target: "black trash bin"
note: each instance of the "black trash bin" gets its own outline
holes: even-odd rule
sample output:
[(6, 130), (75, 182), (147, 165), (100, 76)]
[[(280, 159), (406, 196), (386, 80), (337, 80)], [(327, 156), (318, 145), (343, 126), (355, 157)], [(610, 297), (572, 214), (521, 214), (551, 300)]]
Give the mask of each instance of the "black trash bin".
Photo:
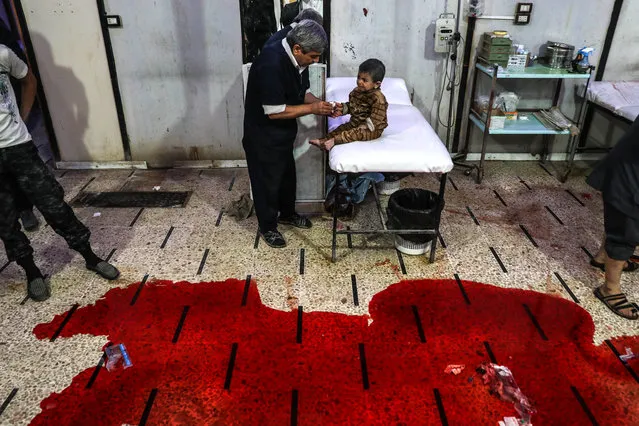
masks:
[[(436, 229), (444, 206), (443, 200), (439, 201), (439, 195), (428, 190), (413, 188), (406, 188), (398, 191), (391, 195), (387, 208), (388, 220), (387, 225), (389, 229)], [(395, 242), (396, 248), (405, 254), (414, 255), (425, 254), (435, 236), (431, 235), (409, 234), (403, 235), (396, 235)]]

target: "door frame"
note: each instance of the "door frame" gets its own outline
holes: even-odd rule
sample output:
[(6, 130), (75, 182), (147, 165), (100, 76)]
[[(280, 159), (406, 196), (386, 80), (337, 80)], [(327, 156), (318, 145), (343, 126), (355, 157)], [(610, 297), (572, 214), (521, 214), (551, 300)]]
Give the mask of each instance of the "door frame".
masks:
[(132, 161), (130, 143), (130, 139), (128, 133), (123, 104), (119, 84), (114, 54), (108, 25), (107, 24), (107, 14), (104, 0), (96, 0), (99, 19), (105, 47), (106, 56), (114, 98), (124, 153), (125, 161)]

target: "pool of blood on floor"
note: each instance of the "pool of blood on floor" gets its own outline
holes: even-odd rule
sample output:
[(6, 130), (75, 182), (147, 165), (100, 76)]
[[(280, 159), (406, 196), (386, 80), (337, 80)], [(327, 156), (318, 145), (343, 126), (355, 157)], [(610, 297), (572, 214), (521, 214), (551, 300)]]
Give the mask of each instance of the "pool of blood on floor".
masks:
[[(443, 414), (451, 424), (495, 424), (504, 417), (516, 415), (513, 405), (492, 397), (474, 374), (474, 366), (489, 360), (488, 347), (498, 363), (510, 367), (523, 393), (533, 401), (538, 412), (532, 419), (533, 424), (590, 424), (586, 409), (602, 424), (639, 424), (639, 385), (606, 345), (593, 346), (594, 324), (588, 313), (576, 304), (563, 299), (529, 291), (506, 289), (473, 282), (462, 283), (471, 304), (467, 303), (454, 280), (401, 281), (374, 296), (369, 307), (370, 317), (323, 312), (302, 312), (301, 343), (297, 343), (299, 312), (282, 312), (263, 305), (254, 282), (249, 285), (246, 306), (242, 306), (246, 282), (230, 279), (224, 282), (198, 283), (159, 281), (145, 284), (134, 304), (130, 304), (140, 285), (112, 289), (93, 305), (78, 308), (61, 331), (58, 340), (81, 334), (105, 336), (112, 342), (126, 344), (134, 367), (109, 373), (102, 367), (88, 389), (95, 367), (77, 374), (70, 386), (40, 402), (42, 411), (31, 423), (35, 425), (59, 424), (106, 425), (140, 424), (146, 410), (145, 424), (289, 424), (294, 411), (300, 424), (441, 424)], [(66, 312), (33, 329), (38, 339), (48, 339), (62, 326)], [(638, 336), (613, 340), (616, 349), (624, 353), (626, 345), (637, 349)], [(465, 364), (468, 368), (458, 376), (444, 374), (447, 364)], [(186, 306), (190, 306), (175, 344), (176, 330)], [(361, 354), (365, 357), (368, 389), (364, 389)], [(234, 343), (237, 348), (233, 369), (228, 368)], [(441, 397), (443, 413), (436, 403), (435, 388)], [(575, 397), (572, 387), (576, 388), (586, 407)], [(424, 341), (420, 336), (417, 320), (422, 324)], [(639, 368), (635, 360), (629, 364), (636, 372)], [(524, 305), (538, 322), (537, 329)], [(150, 405), (149, 397), (156, 388), (155, 398)]]

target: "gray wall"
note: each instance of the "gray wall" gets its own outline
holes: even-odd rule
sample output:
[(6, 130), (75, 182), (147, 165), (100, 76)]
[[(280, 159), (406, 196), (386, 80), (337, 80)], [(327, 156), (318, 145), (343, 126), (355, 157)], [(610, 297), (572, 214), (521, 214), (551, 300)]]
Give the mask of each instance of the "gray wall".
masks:
[[(122, 145), (101, 32), (95, 2), (74, 0), (59, 2), (23, 0), (28, 21), (63, 161), (102, 161), (123, 159)], [(414, 94), (414, 103), (444, 138), (446, 130), (436, 125), (436, 112), (443, 75), (444, 55), (433, 52), (434, 21), (443, 11), (456, 12), (456, 2), (443, 0), (370, 0), (364, 3), (342, 0), (332, 0), (332, 27), (331, 76), (355, 75), (359, 63), (370, 57), (378, 57), (387, 64), (388, 76), (404, 78)], [(226, 20), (207, 21), (199, 26), (210, 41), (229, 36), (229, 43), (222, 49), (229, 63), (217, 64), (214, 74), (223, 68), (225, 78), (219, 80), (213, 75), (209, 86), (201, 84), (200, 68), (186, 70), (191, 77), (178, 85), (182, 91), (167, 98), (167, 106), (195, 113), (201, 125), (195, 125), (196, 116), (185, 116), (182, 122), (189, 133), (188, 140), (181, 141), (171, 136), (175, 127), (163, 125), (168, 151), (177, 146), (181, 156), (191, 152), (190, 147), (211, 146), (211, 150), (197, 149), (205, 157), (240, 159), (243, 155), (239, 139), (241, 135), (241, 61), (238, 55), (229, 55), (230, 46), (239, 46), (238, 1), (224, 0), (225, 10), (220, 13), (236, 31), (219, 28)], [(536, 0), (532, 21), (529, 26), (514, 26), (504, 21), (479, 21), (476, 34), (493, 29), (507, 29), (518, 41), (535, 49), (548, 39), (555, 39), (579, 46), (591, 45), (597, 49), (593, 62), (598, 61), (614, 0)], [(608, 64), (605, 79), (629, 78), (638, 79), (639, 32), (635, 30), (639, 11), (639, 0), (626, 0)], [(502, 137), (491, 140), (488, 152), (530, 152), (535, 138)], [(195, 34), (192, 29), (185, 32), (181, 46), (194, 55), (202, 51), (196, 62), (217, 59), (221, 47), (185, 39)], [(513, 15), (516, 0), (489, 0), (486, 15)], [(552, 88), (517, 87), (531, 102), (552, 93)], [(574, 114), (574, 92), (568, 85), (563, 96), (566, 113)], [(180, 7), (188, 9), (210, 7), (208, 0), (180, 2)], [(153, 16), (159, 31), (164, 24), (175, 29), (176, 21)], [(118, 8), (109, 12), (122, 14), (126, 26), (131, 24), (129, 11)], [(147, 87), (154, 87), (153, 77), (141, 75), (138, 79)], [(158, 91), (138, 90), (137, 95), (151, 99)], [(472, 148), (477, 149), (478, 133), (474, 131)], [(215, 124), (208, 136), (206, 122)], [(447, 112), (446, 95), (440, 109)], [(201, 113), (191, 105), (204, 105)], [(561, 152), (564, 147), (559, 142), (554, 148)], [(141, 4), (156, 4), (150, 0), (141, 0)], [(465, 34), (466, 24), (462, 22), (461, 33)], [(228, 107), (222, 99), (232, 99)], [(237, 62), (237, 70), (229, 65)], [(197, 90), (192, 98), (188, 92)], [(156, 8), (148, 7), (149, 14)]]

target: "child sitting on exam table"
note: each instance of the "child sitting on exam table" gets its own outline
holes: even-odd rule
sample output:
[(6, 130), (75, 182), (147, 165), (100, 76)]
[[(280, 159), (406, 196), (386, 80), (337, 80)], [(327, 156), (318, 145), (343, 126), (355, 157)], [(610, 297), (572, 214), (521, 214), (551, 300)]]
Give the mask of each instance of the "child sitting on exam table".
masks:
[(341, 104), (341, 115), (351, 114), (350, 121), (341, 125), (322, 139), (311, 140), (310, 143), (328, 151), (335, 145), (358, 141), (370, 141), (380, 137), (384, 129), (388, 126), (387, 117), (388, 102), (380, 89), (381, 84), (385, 75), (385, 65), (377, 59), (369, 59), (360, 64), (357, 80), (357, 86), (349, 95), (349, 102)]

